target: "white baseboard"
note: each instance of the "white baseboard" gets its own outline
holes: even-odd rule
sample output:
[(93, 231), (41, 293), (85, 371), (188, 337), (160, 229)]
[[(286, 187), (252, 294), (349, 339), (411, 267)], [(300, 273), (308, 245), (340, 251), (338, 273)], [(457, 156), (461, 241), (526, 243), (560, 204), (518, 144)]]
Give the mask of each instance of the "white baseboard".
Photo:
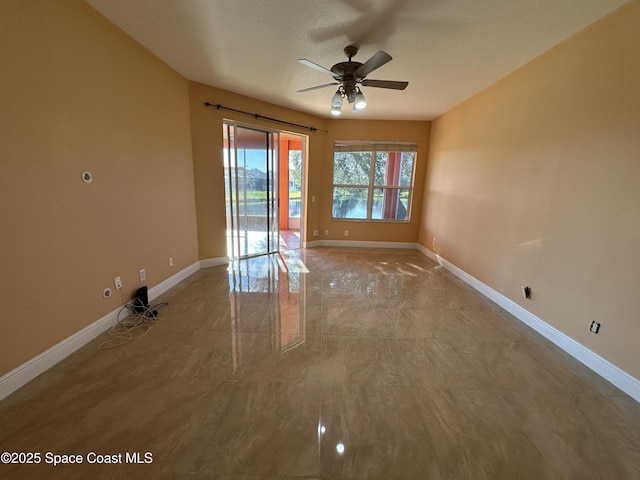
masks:
[(461, 269), (425, 247), (419, 244), (417, 245), (419, 251), (438, 263), (444, 268), (510, 313), (602, 377), (636, 400), (640, 403), (640, 381), (570, 337), (558, 330), (524, 308), (467, 273)]
[[(6, 397), (56, 364), (116, 324), (118, 313), (122, 310), (121, 306), (79, 331), (4, 375), (0, 379), (0, 400)], [(149, 301), (153, 300), (181, 281), (197, 271), (201, 267), (198, 261), (148, 290)]]
[(340, 240), (339, 240), (317, 240), (315, 241), (304, 243), (305, 248), (324, 246), (329, 247), (348, 247), (371, 248), (407, 249), (416, 249), (418, 244), (411, 242), (393, 242), (371, 241)]
[(201, 268), (200, 262), (196, 262), (161, 282), (157, 285), (148, 290), (148, 296), (149, 302), (154, 300), (167, 291), (197, 271)]
[(315, 240), (313, 241), (307, 242), (303, 242), (303, 248), (312, 248), (322, 246), (322, 240)]
[(108, 329), (116, 323), (117, 315), (121, 308), (120, 307), (79, 331), (4, 375), (0, 379), (0, 400), (9, 395), (89, 342)]
[(216, 258), (212, 258), (200, 260), (199, 265), (200, 268), (206, 268), (218, 266), (223, 265), (225, 265), (229, 263), (229, 261), (228, 257), (218, 257)]

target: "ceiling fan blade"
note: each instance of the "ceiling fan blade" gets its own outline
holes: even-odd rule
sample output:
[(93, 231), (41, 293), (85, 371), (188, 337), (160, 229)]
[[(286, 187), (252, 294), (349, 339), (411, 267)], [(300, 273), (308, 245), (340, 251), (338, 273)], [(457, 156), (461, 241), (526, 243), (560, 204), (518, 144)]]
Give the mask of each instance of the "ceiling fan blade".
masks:
[(387, 52), (379, 51), (374, 55), (362, 65), (354, 71), (354, 76), (361, 79), (373, 71), (382, 66), (393, 59)]
[(404, 90), (408, 86), (408, 82), (404, 81), (397, 81), (375, 80), (369, 80), (365, 79), (360, 83), (364, 86), (369, 87), (384, 88), (389, 89)]
[(340, 84), (336, 82), (332, 82), (334, 83), (325, 84), (307, 88), (299, 90), (296, 92), (301, 93), (311, 91), (331, 86), (339, 85)]
[(306, 59), (298, 59), (298, 62), (309, 67), (330, 75), (335, 78), (335, 74), (330, 70), (324, 67)]

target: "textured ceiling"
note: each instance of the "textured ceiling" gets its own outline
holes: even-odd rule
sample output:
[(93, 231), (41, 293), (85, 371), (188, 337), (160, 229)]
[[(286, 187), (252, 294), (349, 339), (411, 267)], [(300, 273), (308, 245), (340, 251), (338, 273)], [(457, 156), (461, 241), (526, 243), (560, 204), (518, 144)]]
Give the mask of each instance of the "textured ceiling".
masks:
[(426, 120), (433, 119), (625, 3), (628, 0), (85, 0), (92, 6), (188, 79), (327, 118), (334, 87), (297, 94), (300, 89), (334, 81), (328, 75), (300, 64), (296, 59), (305, 58), (328, 68), (346, 59), (342, 49), (350, 43), (360, 44), (360, 51), (354, 59), (363, 63), (378, 50), (385, 50), (394, 59), (366, 77), (372, 79), (408, 81), (409, 85), (405, 91), (363, 88), (369, 104), (365, 112), (354, 114), (345, 104), (342, 117), (350, 118)]

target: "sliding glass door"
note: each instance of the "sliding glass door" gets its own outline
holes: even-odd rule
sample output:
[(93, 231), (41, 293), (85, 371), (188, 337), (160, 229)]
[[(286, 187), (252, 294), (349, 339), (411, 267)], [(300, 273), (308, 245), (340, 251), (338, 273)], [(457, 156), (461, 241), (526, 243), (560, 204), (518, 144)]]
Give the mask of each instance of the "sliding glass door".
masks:
[(278, 143), (278, 133), (224, 122), (223, 126), (224, 145), (225, 193), (227, 230), (227, 249), (229, 258), (243, 258), (277, 252), (279, 240), (278, 221), (277, 149)]

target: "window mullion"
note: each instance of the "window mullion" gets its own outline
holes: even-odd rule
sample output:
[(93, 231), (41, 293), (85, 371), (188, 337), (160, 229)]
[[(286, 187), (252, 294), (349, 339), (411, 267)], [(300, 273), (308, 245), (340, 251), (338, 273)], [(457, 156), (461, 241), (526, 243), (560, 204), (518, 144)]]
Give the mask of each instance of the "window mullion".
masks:
[(370, 170), (369, 182), (368, 191), (367, 220), (372, 220), (372, 214), (374, 197), (373, 193), (374, 191), (375, 173), (375, 169), (377, 154), (375, 147), (371, 153)]

